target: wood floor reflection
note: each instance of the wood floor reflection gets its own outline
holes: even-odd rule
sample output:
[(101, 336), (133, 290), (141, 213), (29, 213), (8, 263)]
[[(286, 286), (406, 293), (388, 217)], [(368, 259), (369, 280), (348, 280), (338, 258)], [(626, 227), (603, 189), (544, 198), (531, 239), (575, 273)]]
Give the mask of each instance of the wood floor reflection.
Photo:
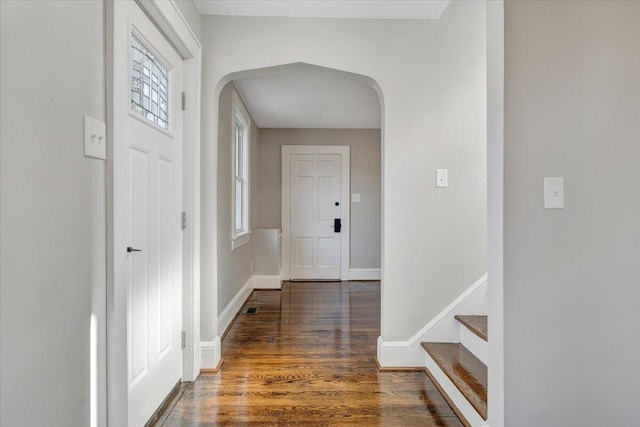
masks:
[(281, 291), (255, 291), (245, 306), (259, 308), (258, 314), (243, 314), (237, 317), (222, 343), (223, 367), (219, 373), (200, 376), (186, 391), (165, 422), (165, 426), (239, 425), (398, 426), (462, 426), (459, 420), (424, 372), (378, 372), (375, 362), (376, 341), (380, 333), (380, 284), (376, 282), (332, 282), (328, 283), (285, 283)]

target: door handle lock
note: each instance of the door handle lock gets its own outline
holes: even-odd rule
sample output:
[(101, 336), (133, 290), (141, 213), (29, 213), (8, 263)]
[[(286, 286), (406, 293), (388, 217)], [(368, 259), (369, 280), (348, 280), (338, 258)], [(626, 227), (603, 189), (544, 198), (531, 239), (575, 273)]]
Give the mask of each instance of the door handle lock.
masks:
[(333, 224), (334, 232), (336, 233), (340, 233), (341, 231), (341, 219), (339, 218), (335, 218), (334, 221), (334, 226)]
[(128, 248), (127, 246), (127, 253), (135, 252), (139, 252), (143, 250), (139, 249), (136, 249), (129, 246)]

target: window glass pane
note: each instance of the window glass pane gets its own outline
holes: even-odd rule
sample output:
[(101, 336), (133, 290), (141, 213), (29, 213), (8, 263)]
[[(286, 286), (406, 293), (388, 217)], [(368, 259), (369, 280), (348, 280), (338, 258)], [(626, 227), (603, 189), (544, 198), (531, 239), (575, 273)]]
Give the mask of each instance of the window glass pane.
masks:
[(243, 177), (243, 154), (244, 156), (243, 149), (243, 130), (240, 124), (236, 123), (236, 128), (235, 148), (236, 156), (236, 177)]
[(131, 67), (130, 98), (131, 110), (154, 123), (165, 129), (169, 129), (169, 103), (168, 70), (157, 57), (135, 34), (131, 34)]
[(235, 231), (242, 231), (243, 227), (243, 222), (242, 220), (243, 212), (242, 205), (243, 207), (242, 181), (236, 178), (235, 193)]

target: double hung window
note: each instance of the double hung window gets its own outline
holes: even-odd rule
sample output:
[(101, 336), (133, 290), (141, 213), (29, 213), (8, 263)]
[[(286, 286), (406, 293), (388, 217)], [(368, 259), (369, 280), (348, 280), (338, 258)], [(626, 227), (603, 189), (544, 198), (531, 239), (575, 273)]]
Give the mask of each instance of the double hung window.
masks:
[(242, 245), (249, 241), (250, 226), (249, 211), (250, 190), (249, 181), (249, 155), (250, 151), (249, 147), (250, 135), (250, 119), (238, 95), (234, 91), (233, 98), (233, 151), (233, 188), (232, 192), (233, 198), (232, 206), (233, 210), (232, 215), (233, 220), (232, 241), (232, 249)]

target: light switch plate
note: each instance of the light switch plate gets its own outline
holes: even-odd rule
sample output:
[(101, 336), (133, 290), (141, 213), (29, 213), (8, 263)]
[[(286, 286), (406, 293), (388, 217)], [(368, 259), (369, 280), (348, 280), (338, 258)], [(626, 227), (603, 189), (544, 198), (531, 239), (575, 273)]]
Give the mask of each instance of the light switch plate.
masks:
[(448, 187), (448, 169), (436, 169), (436, 187), (439, 188), (444, 188)]
[(87, 157), (91, 157), (99, 159), (106, 159), (106, 124), (98, 120), (85, 115), (84, 116), (84, 155)]
[(564, 209), (564, 177), (544, 177), (544, 209)]
[(361, 195), (358, 193), (353, 193), (352, 196), (352, 202), (355, 203), (359, 203), (361, 200)]

